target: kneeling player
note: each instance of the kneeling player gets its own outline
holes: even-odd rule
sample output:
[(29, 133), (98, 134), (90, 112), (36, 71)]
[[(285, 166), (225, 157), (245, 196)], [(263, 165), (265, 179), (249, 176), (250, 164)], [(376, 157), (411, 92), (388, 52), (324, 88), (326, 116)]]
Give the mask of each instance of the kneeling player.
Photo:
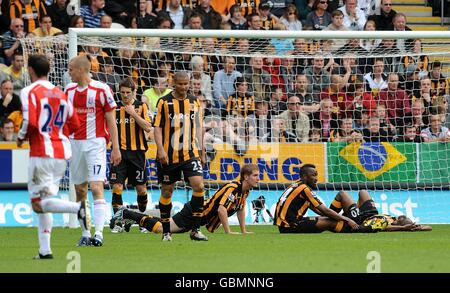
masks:
[[(240, 234), (231, 230), (228, 222), (228, 218), (236, 213), (239, 222), (241, 233), (246, 234), (251, 233), (246, 230), (245, 221), (245, 204), (251, 188), (257, 187), (259, 180), (259, 167), (253, 163), (242, 167), (239, 181), (232, 181), (215, 192), (214, 195), (205, 202), (203, 214), (201, 220), (201, 225), (206, 225), (208, 231), (212, 233), (222, 224), (224, 228), (225, 233), (230, 234)], [(112, 217), (116, 223), (133, 221), (139, 223), (139, 226), (155, 233), (162, 233), (163, 231), (160, 219), (126, 209), (122, 209)], [(170, 230), (174, 233), (182, 233), (190, 231), (195, 224), (195, 219), (192, 214), (192, 209), (189, 202), (184, 205), (182, 210), (173, 216), (170, 220)], [(203, 240), (201, 239), (196, 239), (192, 238), (192, 240)]]
[[(319, 233), (326, 230), (334, 232), (371, 232), (371, 228), (358, 225), (355, 221), (346, 216), (339, 214), (325, 206), (315, 195), (312, 189), (316, 187), (318, 174), (314, 165), (310, 164), (306, 164), (301, 167), (299, 181), (289, 186), (283, 193), (277, 203), (274, 224), (278, 226), (280, 233)], [(309, 207), (320, 216), (318, 217), (304, 217)]]
[(364, 226), (370, 227), (375, 231), (384, 231), (388, 232), (401, 231), (431, 231), (432, 227), (431, 226), (416, 224), (410, 219), (403, 215), (397, 217), (389, 215), (380, 214), (375, 206), (375, 203), (366, 190), (361, 190), (358, 195), (358, 203), (355, 203), (351, 196), (347, 193), (343, 191), (339, 192), (329, 207), (336, 212), (339, 213), (343, 207), (349, 207), (344, 209), (344, 215), (352, 219), (357, 223)]

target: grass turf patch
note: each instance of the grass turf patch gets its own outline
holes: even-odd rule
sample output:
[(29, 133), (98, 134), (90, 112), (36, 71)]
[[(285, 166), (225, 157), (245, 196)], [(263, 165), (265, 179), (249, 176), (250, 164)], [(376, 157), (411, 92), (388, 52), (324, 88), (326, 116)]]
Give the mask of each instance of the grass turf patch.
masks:
[[(112, 234), (105, 228), (104, 247), (76, 247), (75, 245), (81, 234), (79, 229), (54, 228), (52, 234), (52, 248), (55, 260), (33, 260), (32, 257), (37, 254), (38, 244), (36, 228), (0, 228), (0, 272), (65, 272), (70, 261), (66, 258), (70, 251), (79, 251), (81, 272), (270, 272), (365, 272), (369, 261), (366, 255), (373, 250), (381, 254), (381, 272), (450, 272), (450, 225), (433, 225), (433, 232), (405, 232), (366, 234), (335, 234), (328, 232), (317, 234), (279, 234), (277, 228), (270, 225), (248, 226), (255, 234), (245, 235), (226, 235), (221, 228), (214, 234), (205, 233), (211, 241), (205, 242), (195, 242), (190, 240), (188, 234), (174, 234), (172, 243), (161, 243), (161, 235), (140, 233), (135, 226), (130, 233)], [(239, 227), (232, 227), (237, 232)]]

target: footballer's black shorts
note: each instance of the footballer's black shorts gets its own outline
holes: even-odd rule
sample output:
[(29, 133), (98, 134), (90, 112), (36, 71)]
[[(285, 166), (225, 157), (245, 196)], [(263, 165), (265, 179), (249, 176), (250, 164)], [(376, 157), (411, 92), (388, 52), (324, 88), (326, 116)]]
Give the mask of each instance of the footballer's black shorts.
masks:
[(179, 164), (167, 165), (162, 165), (159, 161), (157, 164), (158, 182), (161, 184), (165, 184), (169, 185), (181, 180), (183, 175), (184, 180), (187, 182), (189, 177), (199, 176), (203, 176), (203, 171), (200, 159), (194, 158), (187, 161), (183, 162)]
[[(360, 225), (368, 218), (378, 214), (380, 214), (375, 206), (375, 202), (371, 199), (364, 202), (363, 203), (359, 209), (355, 209), (360, 211), (357, 215), (353, 215), (350, 213), (344, 213), (344, 216), (346, 216), (350, 218)], [(356, 204), (351, 205), (356, 207)], [(351, 210), (351, 208), (348, 209)]]
[(175, 214), (172, 218), (172, 219), (177, 226), (182, 229), (182, 232), (186, 232), (190, 231), (194, 227), (195, 223), (196, 220), (192, 214), (192, 209), (189, 202), (184, 205), (184, 206), (181, 211)]
[(318, 221), (318, 217), (303, 217), (301, 219), (289, 224), (290, 227), (285, 227), (279, 226), (279, 232), (282, 233), (321, 233), (322, 231), (317, 228), (316, 225)]
[(116, 166), (111, 165), (110, 170), (110, 176), (109, 180), (111, 184), (117, 183), (124, 184), (126, 179), (128, 179), (127, 183), (134, 186), (139, 185), (146, 184), (147, 180), (146, 163), (145, 151), (137, 150), (139, 151), (121, 150), (121, 154), (122, 158), (120, 164)]

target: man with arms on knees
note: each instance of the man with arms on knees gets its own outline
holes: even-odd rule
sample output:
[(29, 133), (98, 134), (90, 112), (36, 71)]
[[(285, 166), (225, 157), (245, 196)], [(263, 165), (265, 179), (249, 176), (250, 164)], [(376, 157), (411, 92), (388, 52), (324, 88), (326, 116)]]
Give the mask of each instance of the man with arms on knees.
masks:
[[(274, 225), (278, 226), (280, 233), (319, 233), (326, 230), (339, 233), (352, 231), (357, 232), (369, 232), (370, 228), (360, 226), (353, 220), (345, 216), (339, 214), (325, 206), (315, 195), (312, 189), (316, 187), (318, 174), (314, 165), (310, 164), (304, 164), (300, 170), (300, 180), (287, 188), (283, 193), (277, 203), (275, 214), (275, 218)], [(304, 217), (309, 207), (315, 212), (321, 216), (318, 217)]]
[(87, 199), (88, 187), (89, 183), (94, 199), (94, 215), (95, 233), (92, 239), (90, 230), (82, 228), (82, 235), (77, 246), (103, 246), (103, 232), (106, 210), (106, 202), (104, 198), (104, 181), (106, 177), (106, 147), (110, 137), (112, 141), (111, 165), (119, 165), (121, 157), (115, 118), (115, 112), (116, 104), (111, 90), (108, 85), (90, 78), (91, 63), (86, 55), (73, 58), (69, 63), (69, 73), (73, 82), (67, 86), (66, 93), (69, 99), (73, 104), (80, 121), (80, 126), (71, 138), (71, 143), (73, 151), (73, 155), (70, 165), (70, 180), (75, 186), (77, 201)]
[(17, 138), (17, 146), (21, 148), (24, 141), (28, 137), (30, 144), (30, 153), (28, 189), (30, 194), (32, 208), (38, 215), (39, 254), (34, 258), (39, 259), (53, 259), (50, 243), (52, 224), (53, 220), (51, 213), (77, 213), (81, 226), (89, 226), (90, 220), (86, 218), (85, 201), (75, 203), (52, 197), (58, 194), (60, 181), (66, 170), (67, 161), (71, 156), (71, 146), (67, 135), (76, 130), (79, 124), (71, 102), (64, 93), (47, 80), (47, 76), (50, 69), (50, 63), (44, 55), (30, 55), (28, 62), (28, 68), (32, 84), (24, 88), (21, 92), (21, 99), (23, 115), (23, 122)]
[[(242, 167), (239, 181), (232, 181), (222, 187), (218, 190), (205, 202), (201, 225), (206, 225), (208, 231), (212, 233), (222, 224), (225, 234), (248, 234), (253, 233), (246, 230), (245, 221), (245, 206), (250, 190), (258, 185), (259, 179), (259, 167), (254, 164), (249, 164)], [(142, 227), (155, 233), (162, 233), (163, 229), (159, 218), (153, 217), (126, 209), (121, 209), (113, 218), (116, 222), (120, 222), (124, 221), (129, 223), (136, 222)], [(183, 233), (191, 230), (196, 220), (193, 216), (190, 204), (186, 203), (182, 210), (170, 219), (170, 231), (174, 233)], [(240, 233), (231, 231), (228, 221), (228, 218), (234, 215), (236, 212), (241, 231)]]
[(207, 237), (199, 231), (203, 208), (204, 198), (203, 171), (202, 166), (205, 162), (203, 122), (201, 107), (197, 98), (188, 95), (190, 81), (187, 72), (176, 72), (174, 76), (174, 91), (159, 99), (154, 124), (154, 134), (157, 147), (157, 154), (158, 180), (161, 184), (161, 194), (159, 204), (163, 229), (163, 241), (172, 241), (170, 226), (170, 215), (172, 207), (171, 198), (176, 182), (180, 180), (183, 172), (184, 179), (189, 183), (193, 190), (193, 195), (189, 203), (192, 210), (192, 214), (195, 219), (190, 236), (192, 240), (207, 241)]
[[(116, 110), (118, 137), (122, 159), (119, 165), (115, 166), (111, 166), (110, 175), (110, 182), (113, 188), (112, 201), (113, 212), (116, 213), (123, 205), (122, 194), (125, 181), (128, 178), (128, 183), (136, 187), (138, 208), (142, 212), (146, 211), (147, 201), (147, 193), (146, 160), (145, 153), (148, 148), (145, 133), (151, 132), (151, 124), (146, 104), (135, 99), (136, 95), (136, 86), (131, 78), (124, 78), (119, 85), (119, 91), (121, 98), (121, 104)], [(122, 226), (110, 223), (111, 232), (122, 232)]]
[(432, 227), (431, 226), (416, 224), (410, 219), (403, 215), (397, 217), (389, 215), (380, 214), (375, 206), (375, 203), (367, 191), (368, 190), (360, 190), (358, 196), (358, 203), (355, 203), (351, 196), (347, 193), (343, 191), (340, 191), (330, 205), (330, 209), (331, 209), (338, 213), (344, 208), (344, 215), (354, 220), (357, 224), (370, 227), (374, 231), (384, 231), (388, 232), (401, 231), (431, 231)]

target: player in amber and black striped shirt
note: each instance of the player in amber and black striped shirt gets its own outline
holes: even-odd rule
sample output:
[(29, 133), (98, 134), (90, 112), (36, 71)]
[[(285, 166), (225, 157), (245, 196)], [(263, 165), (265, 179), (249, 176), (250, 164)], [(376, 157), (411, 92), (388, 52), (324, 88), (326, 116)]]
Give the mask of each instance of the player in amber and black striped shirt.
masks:
[[(116, 121), (118, 132), (118, 137), (122, 160), (119, 165), (115, 166), (111, 165), (110, 178), (110, 182), (113, 187), (112, 203), (114, 214), (123, 204), (122, 198), (123, 186), (128, 178), (128, 183), (136, 187), (138, 207), (141, 212), (145, 211), (147, 203), (147, 189), (146, 185), (147, 177), (145, 173), (146, 167), (146, 161), (145, 154), (148, 147), (145, 134), (144, 132), (150, 132), (151, 128), (151, 124), (146, 104), (135, 99), (136, 93), (136, 86), (131, 78), (124, 78), (119, 85), (119, 90), (121, 98), (121, 103), (120, 107), (116, 108)], [(113, 232), (121, 232), (121, 226), (109, 225)]]
[[(251, 189), (257, 186), (259, 181), (259, 167), (254, 164), (249, 164), (242, 167), (239, 181), (232, 181), (225, 185), (215, 192), (213, 196), (206, 201), (204, 208), (202, 219), (202, 225), (206, 225), (208, 231), (213, 232), (222, 224), (226, 234), (240, 234), (231, 230), (227, 219), (236, 213), (242, 234), (247, 234), (252, 233), (246, 230), (245, 221), (245, 210), (246, 200)], [(121, 213), (117, 213), (115, 217), (115, 221), (134, 221), (149, 231), (156, 233), (162, 233), (163, 229), (159, 218), (153, 217), (126, 209)], [(192, 210), (188, 202), (180, 212), (174, 215), (170, 222), (171, 231), (175, 233), (181, 233), (189, 231), (193, 225), (195, 220), (192, 214)]]
[[(349, 231), (369, 232), (370, 228), (360, 226), (351, 219), (347, 217), (343, 216), (328, 208), (318, 199), (312, 189), (316, 188), (318, 173), (313, 164), (306, 164), (301, 167), (299, 181), (289, 186), (283, 193), (277, 203), (274, 224), (278, 226), (280, 233), (319, 233), (325, 230), (336, 232), (351, 232)], [(308, 207), (321, 216), (318, 217), (305, 217)]]
[(202, 166), (205, 161), (205, 154), (203, 146), (203, 122), (200, 104), (197, 98), (188, 95), (190, 82), (189, 75), (185, 72), (176, 72), (174, 76), (174, 91), (158, 100), (154, 126), (154, 134), (157, 147), (157, 157), (158, 179), (161, 184), (161, 194), (159, 204), (164, 233), (162, 241), (171, 241), (170, 226), (170, 214), (172, 206), (171, 199), (175, 183), (180, 180), (183, 172), (184, 179), (189, 183), (193, 190), (193, 194), (190, 204), (196, 223), (193, 228), (191, 235), (191, 240), (208, 240), (199, 230), (204, 200), (203, 170)]

